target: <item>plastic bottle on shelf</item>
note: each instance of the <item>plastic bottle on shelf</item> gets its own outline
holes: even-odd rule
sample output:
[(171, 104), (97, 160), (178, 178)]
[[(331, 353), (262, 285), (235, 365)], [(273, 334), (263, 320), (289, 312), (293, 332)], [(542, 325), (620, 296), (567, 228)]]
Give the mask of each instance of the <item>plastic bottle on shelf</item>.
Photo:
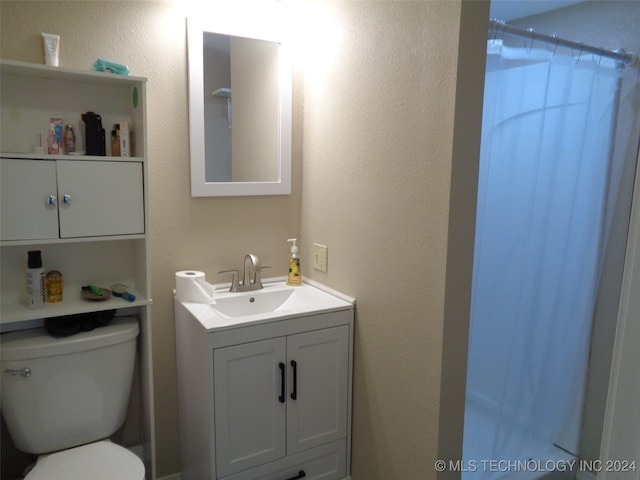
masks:
[(59, 146), (56, 133), (54, 128), (52, 124), (49, 130), (47, 141), (47, 153), (51, 155), (56, 155), (60, 153)]
[(57, 303), (63, 301), (63, 276), (59, 271), (55, 270), (50, 270), (45, 276), (45, 280), (47, 292), (47, 303)]
[(64, 146), (66, 154), (71, 154), (76, 152), (75, 144), (76, 140), (75, 135), (73, 129), (71, 125), (66, 125), (64, 132)]
[(31, 309), (39, 309), (44, 308), (46, 301), (46, 294), (45, 275), (42, 263), (41, 250), (32, 250), (28, 252), (28, 266), (26, 274), (27, 307)]

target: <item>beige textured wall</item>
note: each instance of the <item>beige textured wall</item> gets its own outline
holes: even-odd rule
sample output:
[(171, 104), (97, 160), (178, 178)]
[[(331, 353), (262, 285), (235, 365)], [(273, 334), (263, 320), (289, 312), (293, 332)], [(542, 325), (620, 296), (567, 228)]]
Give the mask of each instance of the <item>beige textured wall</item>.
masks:
[(460, 7), (457, 2), (364, 3), (356, 2), (334, 6), (332, 13), (344, 37), (321, 82), (305, 79), (305, 118), (302, 225), (303, 255), (308, 258), (312, 241), (329, 246), (327, 275), (311, 272), (314, 278), (357, 297), (354, 380), (353, 463), (352, 472), (355, 479), (399, 479), (429, 478), (436, 452), (438, 416), (448, 201), (455, 81), (456, 40), (448, 41), (450, 31), (456, 31)]
[[(305, 77), (302, 215), (303, 258), (310, 258), (313, 241), (329, 246), (328, 273), (309, 272), (314, 278), (357, 297), (354, 375), (353, 478), (358, 480), (435, 478), (434, 461), (439, 453), (460, 458), (471, 264), (480, 119), (486, 27), (467, 32), (459, 49), (467, 49), (474, 40), (478, 62), (472, 63), (458, 87), (466, 88), (467, 97), (457, 95), (456, 88), (461, 2), (332, 2), (326, 9), (340, 41), (335, 54), (313, 78)], [(451, 386), (444, 397), (449, 404), (440, 404), (445, 304), (445, 281), (450, 281), (448, 326), (449, 358), (456, 376), (442, 380)], [(473, 2), (475, 7), (466, 12), (470, 28), (488, 17), (488, 3)], [(470, 115), (473, 125), (454, 138), (454, 115)], [(464, 223), (455, 225), (458, 238), (448, 238), (449, 213), (456, 210)], [(452, 167), (460, 186), (450, 200)], [(443, 448), (438, 453), (439, 429)]]
[[(167, 475), (179, 469), (172, 296), (174, 271), (189, 268), (203, 269), (213, 279), (217, 270), (239, 264), (244, 252), (253, 251), (274, 268), (273, 274), (284, 274), (288, 249), (283, 240), (292, 236), (301, 237), (303, 273), (357, 298), (353, 441), (353, 476), (355, 480), (436, 478), (433, 466), (440, 442), (448, 444), (441, 452), (455, 451), (460, 445), (469, 287), (475, 193), (474, 181), (478, 106), (468, 102), (481, 92), (481, 83), (458, 77), (458, 48), (461, 14), (473, 25), (487, 18), (488, 4), (460, 0), (320, 2), (340, 42), (329, 62), (297, 66), (294, 82), (294, 185), (291, 197), (191, 199), (189, 191), (186, 50), (184, 15), (179, 2), (31, 2), (2, 0), (1, 57), (41, 63), (40, 31), (61, 34), (61, 66), (87, 68), (99, 56), (129, 65), (133, 74), (148, 77), (148, 129), (151, 215), (150, 222), (156, 435), (159, 476)], [(329, 245), (329, 272), (324, 274), (310, 270), (312, 242)], [(468, 128), (454, 129), (454, 115), (458, 126), (469, 111)], [(461, 38), (459, 42), (477, 41), (477, 34)], [(450, 221), (457, 238), (447, 236)], [(447, 349), (447, 364), (442, 365), (443, 346)], [(452, 222), (450, 212), (463, 214)], [(469, 13), (469, 4), (481, 5)], [(455, 95), (465, 87), (465, 97)]]

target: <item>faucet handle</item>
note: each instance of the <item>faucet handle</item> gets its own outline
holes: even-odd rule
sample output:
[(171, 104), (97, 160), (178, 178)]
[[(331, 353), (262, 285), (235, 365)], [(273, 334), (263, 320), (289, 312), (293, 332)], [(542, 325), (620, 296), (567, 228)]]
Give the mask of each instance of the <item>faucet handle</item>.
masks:
[(261, 278), (261, 272), (262, 270), (272, 268), (271, 266), (262, 266), (255, 269), (255, 279), (254, 283), (260, 287), (258, 288), (263, 288)]
[(230, 290), (228, 291), (232, 292), (236, 292), (238, 291), (239, 283), (239, 271), (236, 269), (231, 269), (227, 270), (219, 271), (218, 274), (223, 274), (232, 273), (233, 275)]

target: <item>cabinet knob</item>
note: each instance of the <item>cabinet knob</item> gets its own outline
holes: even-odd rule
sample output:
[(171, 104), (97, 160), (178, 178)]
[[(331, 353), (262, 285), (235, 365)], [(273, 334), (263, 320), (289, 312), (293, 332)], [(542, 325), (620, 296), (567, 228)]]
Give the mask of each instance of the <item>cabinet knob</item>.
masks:
[(50, 195), (48, 198), (46, 203), (49, 205), (56, 205), (57, 203), (57, 197), (54, 195)]
[(71, 200), (71, 195), (67, 194), (64, 194), (63, 197), (63, 203), (66, 204), (70, 204)]

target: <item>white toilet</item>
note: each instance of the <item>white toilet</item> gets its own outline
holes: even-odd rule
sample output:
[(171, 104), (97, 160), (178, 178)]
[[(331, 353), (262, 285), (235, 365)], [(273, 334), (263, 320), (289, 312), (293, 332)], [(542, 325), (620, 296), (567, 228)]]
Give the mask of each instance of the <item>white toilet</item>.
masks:
[(2, 335), (0, 341), (2, 384), (0, 395), (2, 414), (15, 445), (19, 450), (41, 456), (24, 480), (143, 480), (145, 476), (144, 463), (128, 450), (109, 441), (108, 437), (118, 430), (125, 421), (133, 375), (137, 338), (139, 331), (137, 319), (132, 317), (115, 317), (109, 325), (63, 338), (53, 338), (42, 328), (7, 333)]

